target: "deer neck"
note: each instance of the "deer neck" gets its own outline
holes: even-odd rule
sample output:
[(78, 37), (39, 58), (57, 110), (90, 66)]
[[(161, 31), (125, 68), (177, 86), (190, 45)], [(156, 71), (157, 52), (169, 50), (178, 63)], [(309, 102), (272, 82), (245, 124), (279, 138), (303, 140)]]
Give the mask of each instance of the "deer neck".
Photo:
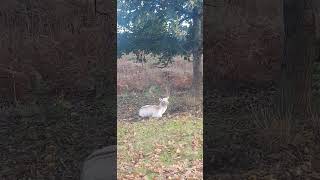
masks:
[(159, 106), (160, 106), (160, 108), (164, 110), (167, 109), (168, 104), (164, 102), (161, 102)]

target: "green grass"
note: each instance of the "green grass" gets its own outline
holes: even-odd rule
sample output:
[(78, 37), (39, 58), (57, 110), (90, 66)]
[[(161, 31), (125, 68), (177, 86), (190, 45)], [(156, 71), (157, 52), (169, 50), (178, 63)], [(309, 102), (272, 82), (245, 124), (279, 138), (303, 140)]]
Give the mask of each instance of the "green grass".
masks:
[(167, 178), (174, 174), (179, 177), (188, 176), (187, 169), (192, 169), (197, 173), (191, 173), (193, 176), (202, 177), (202, 164), (203, 154), (202, 145), (203, 141), (202, 137), (203, 133), (203, 128), (202, 119), (197, 118), (190, 116), (178, 116), (170, 119), (164, 119), (158, 120), (156, 119), (134, 123), (120, 122), (118, 124), (118, 177), (121, 179), (136, 177), (144, 177), (148, 179), (153, 179), (154, 177)]

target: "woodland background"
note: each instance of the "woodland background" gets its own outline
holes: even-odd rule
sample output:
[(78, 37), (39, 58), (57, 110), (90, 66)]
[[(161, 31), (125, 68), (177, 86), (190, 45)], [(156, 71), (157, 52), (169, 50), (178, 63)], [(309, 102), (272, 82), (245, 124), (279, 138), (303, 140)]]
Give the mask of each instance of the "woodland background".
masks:
[(116, 102), (116, 32), (115, 17), (116, 1), (96, 1), (96, 10), (94, 1), (78, 0), (69, 0), (63, 1), (53, 0), (37, 1), (5, 0), (0, 2), (0, 90), (0, 137), (1, 146), (0, 179), (79, 179), (82, 163), (89, 154), (99, 148), (116, 143), (116, 110), (114, 106)]
[(204, 167), (205, 177), (216, 179), (319, 179), (319, 111), (318, 90), (319, 85), (318, 68), (319, 70), (317, 40), (319, 32), (319, 5), (317, 1), (292, 1), (288, 0), (278, 1), (252, 0), (241, 1), (231, 0), (227, 1), (208, 1), (204, 3), (204, 88), (204, 136), (204, 148), (206, 152), (204, 156)]
[[(90, 1), (71, 0), (65, 1), (0, 1), (0, 24), (1, 30), (0, 47), (1, 129), (0, 133), (1, 151), (0, 174), (2, 179), (17, 179), (25, 177), (35, 178), (78, 179), (83, 159), (95, 149), (114, 143), (116, 115), (114, 106), (116, 102), (115, 90), (116, 72), (115, 62), (116, 50), (115, 7), (115, 1), (97, 1), (100, 13), (95, 12), (94, 4)], [(293, 20), (284, 21), (282, 3), (289, 1), (245, 0), (218, 0), (204, 3), (203, 39), (204, 43), (204, 107), (204, 115), (206, 120), (204, 124), (205, 172), (214, 179), (239, 179), (250, 178), (269, 179), (273, 178), (292, 179), (297, 178), (308, 179), (316, 179), (320, 177), (319, 129), (320, 125), (317, 113), (318, 101), (318, 71), (317, 56), (311, 53), (316, 52), (317, 47), (310, 44), (316, 40), (317, 33), (306, 33), (309, 29), (297, 28), (308, 41), (293, 41), (294, 50), (286, 53), (294, 58), (294, 51), (313, 49), (306, 61), (288, 61), (295, 64), (293, 74), (297, 73), (301, 77), (308, 77), (299, 81), (291, 81), (291, 85), (281, 87), (281, 79), (283, 54), (287, 44), (283, 42), (284, 32), (284, 23), (289, 23)], [(311, 22), (311, 26), (318, 31), (317, 17), (317, 5), (297, 4), (296, 11), (289, 11), (290, 16), (295, 18), (295, 12), (302, 16), (313, 15), (303, 19), (304, 25), (309, 25), (310, 19), (316, 20)], [(283, 110), (278, 113), (280, 108), (275, 107), (274, 99), (279, 99), (278, 93), (281, 89), (285, 92), (298, 86), (310, 88), (292, 93), (291, 101), (283, 101)], [(298, 115), (291, 112), (290, 103), (297, 107)], [(297, 66), (296, 62), (308, 62), (307, 66)], [(290, 1), (297, 3), (305, 3), (305, 1)], [(298, 84), (294, 82), (312, 82)], [(302, 101), (298, 103), (299, 99), (308, 99)]]

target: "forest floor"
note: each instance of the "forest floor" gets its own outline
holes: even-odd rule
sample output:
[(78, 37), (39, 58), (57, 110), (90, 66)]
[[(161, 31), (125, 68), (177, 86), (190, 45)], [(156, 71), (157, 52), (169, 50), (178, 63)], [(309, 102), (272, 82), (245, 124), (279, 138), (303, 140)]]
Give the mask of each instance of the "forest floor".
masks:
[(202, 119), (189, 115), (174, 116), (176, 117), (149, 120), (132, 123), (126, 122), (118, 122), (118, 144), (117, 149), (118, 159), (117, 157), (118, 165), (118, 179), (198, 179), (202, 179), (203, 162), (203, 153), (202, 149), (203, 139), (203, 128)]
[(320, 179), (319, 142), (320, 122), (317, 116), (307, 120), (295, 120), (290, 117), (281, 119), (274, 110), (274, 103), (272, 103), (275, 96), (275, 91), (266, 89), (243, 92), (235, 94), (228, 94), (220, 91), (210, 94), (212, 97), (208, 98), (204, 107), (207, 108), (205, 116), (204, 127), (205, 140), (204, 141), (206, 150), (204, 155), (206, 171), (206, 177), (209, 179), (225, 180), (240, 179), (263, 179), (267, 180), (276, 179)]
[(137, 113), (140, 107), (148, 103), (153, 104), (158, 104), (158, 95), (150, 93), (150, 91), (143, 93), (126, 93), (118, 96), (118, 123), (117, 127), (118, 153), (118, 179), (142, 179), (140, 178), (152, 179), (158, 178), (163, 179), (179, 179), (183, 178), (192, 179), (201, 179), (203, 174), (203, 137), (202, 104), (202, 100), (197, 100), (191, 97), (188, 92), (172, 93), (169, 99), (169, 106), (163, 118), (159, 119), (139, 119)]
[[(247, 84), (242, 86), (236, 91), (231, 92), (232, 88), (211, 90), (209, 94), (204, 94), (205, 101), (193, 99), (187, 91), (182, 91), (177, 88), (187, 89), (190, 84), (180, 78), (176, 78), (178, 86), (173, 86), (169, 107), (166, 113), (165, 121), (160, 121), (156, 126), (170, 126), (170, 120), (179, 121), (176, 117), (184, 117), (184, 114), (191, 114), (191, 117), (202, 117), (202, 108), (205, 107), (203, 130), (204, 137), (203, 144), (205, 150), (203, 159), (207, 179), (227, 180), (240, 179), (320, 179), (320, 160), (317, 160), (320, 155), (319, 151), (320, 139), (320, 121), (317, 115), (310, 119), (293, 119), (292, 117), (280, 118), (275, 109), (274, 103), (276, 92), (276, 88), (270, 84), (263, 87)], [(124, 142), (125, 136), (137, 142), (148, 143), (142, 139), (138, 139), (129, 134), (123, 133), (137, 130), (139, 134), (145, 132), (143, 127), (156, 130), (154, 121), (146, 122), (130, 122), (138, 119), (138, 108), (146, 104), (158, 104), (158, 98), (161, 94), (161, 89), (151, 83), (156, 82), (161, 82), (161, 70), (149, 66), (147, 70), (142, 67), (137, 73), (138, 65), (124, 60), (118, 63), (119, 72), (118, 81), (122, 83), (122, 92), (117, 99), (118, 111), (117, 116), (120, 121), (118, 128), (121, 133), (118, 137), (124, 138), (119, 141)], [(178, 72), (176, 77), (181, 77), (191, 74), (190, 65), (178, 59), (177, 64), (171, 66), (171, 72)], [(121, 157), (124, 162), (120, 172), (125, 172), (132, 163)], [(133, 93), (129, 90), (138, 91), (143, 84), (145, 91)], [(146, 78), (141, 85), (137, 79)], [(150, 173), (154, 172), (145, 170), (138, 173)], [(131, 83), (136, 86), (124, 86)], [(138, 150), (133, 154), (140, 154)], [(139, 149), (133, 144), (133, 148)], [(127, 150), (124, 145), (123, 150)], [(137, 162), (141, 163), (137, 157)], [(121, 132), (122, 127), (124, 132)]]
[[(198, 171), (203, 165), (199, 158), (183, 156), (189, 153), (185, 146), (182, 151), (178, 151), (188, 162), (192, 159), (189, 169), (179, 170), (187, 165), (181, 165), (182, 159), (175, 160), (180, 144), (187, 143), (192, 136), (190, 134), (194, 133), (193, 137), (200, 137), (203, 133), (205, 139), (198, 140), (199, 144), (205, 143), (197, 148), (196, 152), (205, 146), (204, 162), (208, 179), (226, 180), (241, 179), (320, 179), (319, 142), (320, 118), (314, 117), (306, 121), (293, 120), (289, 117), (285, 119), (280, 119), (277, 113), (273, 111), (274, 104), (272, 103), (275, 96), (274, 88), (260, 90), (252, 88), (236, 93), (217, 90), (211, 93), (211, 97), (204, 101), (206, 109), (205, 120), (193, 121), (198, 117), (202, 117), (200, 101), (193, 101), (187, 94), (182, 92), (173, 95), (174, 99), (166, 114), (165, 118), (159, 121), (155, 120), (132, 122), (137, 116), (137, 111), (140, 105), (152, 100), (156, 103), (157, 98), (140, 94), (126, 94), (118, 98), (118, 118), (123, 118), (118, 124), (118, 143), (119, 177), (148, 177), (151, 179), (155, 177), (168, 177), (176, 171), (176, 176), (170, 176), (177, 179), (187, 176), (190, 169), (194, 168), (193, 173), (200, 175)], [(152, 159), (152, 164), (156, 164), (155, 169), (150, 165), (148, 159)], [(170, 135), (176, 143), (172, 146)], [(193, 143), (189, 143), (189, 148), (193, 147)], [(168, 159), (175, 159), (174, 163)], [(176, 169), (171, 167), (175, 164)], [(203, 132), (199, 130), (204, 127)]]
[[(181, 78), (189, 75), (190, 70), (182, 71), (174, 75), (176, 87), (171, 91), (169, 107), (162, 120), (136, 121), (139, 107), (146, 104), (158, 104), (158, 98), (163, 95), (160, 88), (153, 83), (160, 79), (160, 69), (148, 71), (152, 76), (147, 76), (146, 91), (134, 93), (125, 88), (117, 98), (117, 114), (111, 118), (109, 111), (115, 109), (109, 100), (101, 98), (90, 98), (71, 100), (60, 98), (44, 100), (48, 107), (44, 109), (36, 104), (20, 104), (15, 107), (1, 104), (0, 111), (0, 179), (8, 180), (15, 179), (79, 179), (82, 164), (85, 158), (95, 150), (117, 141), (119, 146), (118, 163), (119, 177), (128, 178), (146, 176), (151, 179), (157, 176), (177, 178), (185, 176), (197, 178), (201, 176), (201, 170), (205, 166), (208, 179), (226, 180), (241, 179), (320, 179), (320, 122), (318, 116), (305, 120), (295, 120), (290, 117), (282, 119), (272, 109), (273, 105), (272, 100), (275, 94), (275, 89), (247, 87), (236, 93), (230, 93), (226, 90), (216, 90), (204, 95), (208, 99), (194, 99), (189, 93), (178, 88), (184, 89), (189, 85), (188, 80)], [(126, 73), (120, 76), (124, 86), (131, 82), (135, 83), (137, 92), (141, 86), (131, 78), (145, 77), (143, 69), (134, 75), (135, 67), (127, 69), (123, 67), (122, 71)], [(113, 124), (116, 116), (118, 120), (118, 139), (105, 138), (113, 135), (113, 129), (105, 129)], [(177, 67), (190, 67), (177, 64), (168, 72), (175, 72)], [(131, 63), (123, 62), (125, 66)], [(124, 176), (129, 171), (129, 177)], [(204, 121), (202, 118), (204, 109)], [(205, 139), (201, 139), (203, 134)], [(204, 147), (205, 151), (200, 150)]]
[[(106, 112), (115, 109), (110, 107), (110, 101), (103, 99), (83, 99), (69, 100), (60, 98), (51, 100), (47, 99), (44, 106), (40, 106), (36, 104), (20, 104), (15, 107), (1, 104), (0, 115), (0, 140), (1, 144), (0, 149), (1, 156), (0, 167), (0, 179), (5, 180), (28, 179), (60, 179), (69, 180), (79, 179), (83, 163), (87, 156), (96, 150), (111, 144), (115, 144), (116, 127), (112, 126), (116, 122), (115, 115), (112, 117)], [(42, 108), (47, 105), (46, 109)]]
[[(164, 175), (169, 175), (182, 167), (189, 166), (191, 172), (198, 171), (202, 168), (201, 161), (201, 147), (205, 148), (203, 156), (207, 174), (208, 179), (219, 179), (223, 180), (240, 179), (320, 179), (319, 140), (319, 117), (300, 123), (291, 123), (291, 118), (286, 121), (280, 121), (274, 112), (267, 110), (274, 105), (269, 101), (273, 94), (268, 90), (234, 94), (228, 94), (224, 91), (211, 92), (211, 98), (204, 101), (205, 112), (204, 123), (202, 119), (202, 101), (195, 101), (183, 92), (173, 94), (169, 107), (164, 119), (160, 121), (153, 120), (147, 121), (129, 122), (136, 116), (137, 108), (144, 103), (156, 103), (157, 99), (149, 94), (125, 94), (118, 98), (118, 117), (123, 119), (118, 125), (118, 142), (124, 143), (128, 142), (126, 146), (119, 146), (120, 156), (123, 160), (120, 172), (127, 171), (129, 166), (136, 165), (146, 168), (140, 169), (138, 174), (148, 172), (151, 179), (155, 174), (151, 172), (161, 172), (161, 169), (153, 169), (149, 167), (147, 162), (141, 161), (141, 147), (148, 147), (145, 153), (147, 159), (159, 158), (159, 166), (164, 165)], [(78, 179), (83, 161), (91, 152), (104, 146), (114, 140), (105, 138), (110, 136), (110, 130), (104, 128), (109, 127), (110, 119), (104, 112), (109, 108), (104, 100), (97, 101), (77, 100), (77, 102), (71, 102), (67, 100), (59, 100), (43, 118), (37, 106), (22, 105), (12, 108), (2, 105), (0, 113), (0, 150), (1, 154), (0, 171), (1, 179), (21, 179), (25, 178)], [(196, 148), (197, 154), (189, 154), (184, 144), (194, 141), (194, 147), (191, 143), (189, 148)], [(170, 158), (177, 158), (180, 151), (181, 155), (176, 168), (172, 169)], [(133, 150), (132, 156), (125, 155), (126, 150)], [(161, 140), (157, 134), (169, 134)], [(188, 155), (189, 163), (184, 164), (183, 159)], [(171, 156), (165, 154), (165, 150), (172, 150)], [(175, 144), (170, 141), (170, 136), (174, 136)], [(189, 171), (182, 171), (180, 175), (186, 175)], [(131, 157), (136, 158), (136, 162), (129, 161)], [(152, 144), (151, 143), (158, 138), (160, 142)], [(153, 152), (158, 153), (159, 156), (152, 156)], [(141, 142), (135, 146), (133, 142)], [(205, 139), (201, 140), (202, 133)], [(180, 145), (185, 148), (179, 149)], [(121, 112), (119, 108), (123, 108)]]

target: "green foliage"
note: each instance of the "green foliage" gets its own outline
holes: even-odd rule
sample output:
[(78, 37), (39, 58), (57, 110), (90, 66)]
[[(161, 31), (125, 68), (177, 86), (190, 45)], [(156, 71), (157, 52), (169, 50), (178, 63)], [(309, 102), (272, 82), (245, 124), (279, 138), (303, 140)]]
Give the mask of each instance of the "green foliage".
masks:
[(127, 0), (118, 1), (118, 26), (125, 31), (118, 33), (118, 49), (117, 53), (118, 57), (122, 55), (137, 50), (143, 50), (147, 53), (150, 53), (160, 55), (159, 64), (166, 66), (167, 64), (172, 62), (172, 57), (178, 55), (184, 55), (189, 56), (197, 44), (193, 42), (195, 41), (193, 34), (194, 29), (192, 28), (193, 20), (196, 16), (201, 16), (202, 0), (187, 0), (189, 1), (181, 0), (174, 1), (164, 0), (147, 1)]

